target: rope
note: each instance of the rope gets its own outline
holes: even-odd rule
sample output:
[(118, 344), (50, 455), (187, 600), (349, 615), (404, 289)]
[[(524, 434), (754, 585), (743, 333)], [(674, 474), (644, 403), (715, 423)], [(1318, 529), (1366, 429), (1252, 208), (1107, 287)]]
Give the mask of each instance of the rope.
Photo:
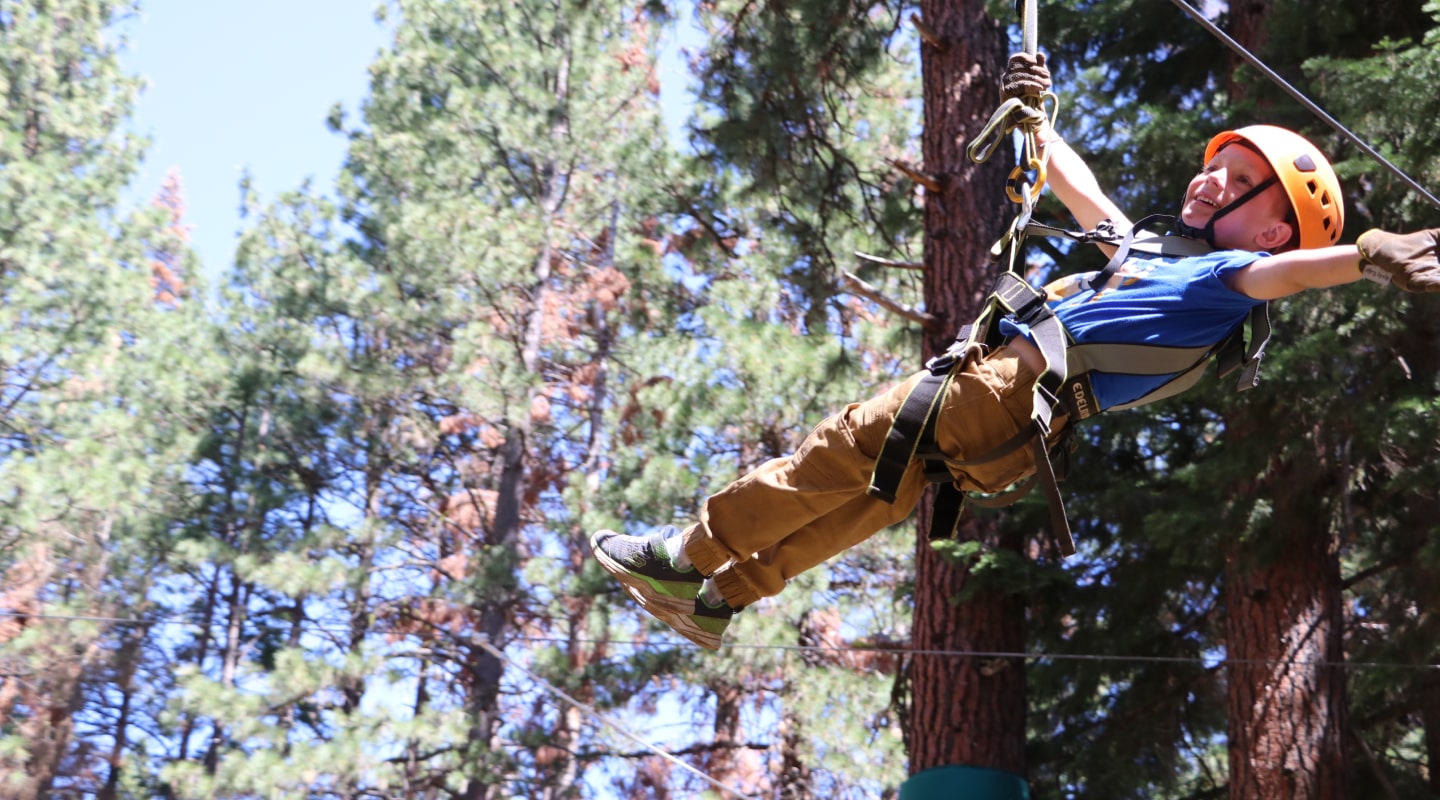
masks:
[(1022, 33), (1022, 47), (1027, 54), (1034, 55), (1038, 52), (1038, 21), (1036, 12), (1037, 0), (1017, 0), (1016, 9), (1021, 19)]
[[(1039, 97), (1009, 98), (999, 106), (979, 133), (967, 147), (967, 155), (975, 164), (986, 162), (1009, 133), (1017, 128), (1021, 130), (1020, 163), (1013, 168), (1007, 180), (1006, 192), (1008, 200), (1022, 206), (1017, 219), (1029, 219), (1047, 180), (1048, 151), (1042, 155), (1034, 133), (1048, 117), (1053, 128), (1058, 112), (1058, 97), (1051, 91)], [(1015, 6), (1022, 30), (1022, 46), (1025, 52), (1033, 56), (1038, 52), (1036, 0), (1016, 0)], [(1008, 234), (996, 247), (998, 252), (1010, 238)], [(1033, 181), (1026, 172), (1034, 173)], [(1047, 102), (1052, 110), (1046, 112)]]
[(721, 782), (715, 778), (685, 762), (674, 755), (635, 734), (612, 717), (575, 698), (527, 668), (510, 659), (500, 650), (490, 643), (487, 637), (471, 638), (471, 642), (537, 683), (541, 689), (560, 698), (590, 716), (611, 727), (624, 736), (658, 755), (665, 760), (698, 777), (723, 793), (748, 800), (753, 800), (752, 796)]
[(1440, 209), (1440, 200), (1407, 174), (1388, 160), (1371, 146), (1326, 112), (1259, 59), (1184, 0), (1172, 0), (1173, 3), (1251, 65), (1279, 86), (1298, 102), (1421, 195)]

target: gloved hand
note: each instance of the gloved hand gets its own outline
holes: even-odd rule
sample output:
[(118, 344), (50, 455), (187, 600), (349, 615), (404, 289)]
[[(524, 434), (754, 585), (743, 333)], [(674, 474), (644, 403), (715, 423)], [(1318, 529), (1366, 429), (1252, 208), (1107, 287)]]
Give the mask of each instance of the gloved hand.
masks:
[(1002, 75), (1000, 93), (1002, 102), (1013, 98), (1038, 97), (1049, 91), (1051, 87), (1051, 80), (1044, 53), (1031, 54), (1022, 52), (1010, 56), (1005, 70)]
[(1362, 269), (1369, 276), (1376, 270), (1404, 291), (1420, 293), (1440, 291), (1440, 227), (1407, 234), (1396, 234), (1377, 229), (1368, 230), (1357, 239)]

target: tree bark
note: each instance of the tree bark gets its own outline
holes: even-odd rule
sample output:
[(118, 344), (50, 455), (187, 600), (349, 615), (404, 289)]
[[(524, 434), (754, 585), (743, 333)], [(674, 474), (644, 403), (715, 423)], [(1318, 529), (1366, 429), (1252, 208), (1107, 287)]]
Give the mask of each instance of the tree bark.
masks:
[[(1277, 453), (1263, 482), (1272, 502), (1272, 521), (1259, 539), (1231, 544), (1226, 560), (1226, 639), (1229, 664), (1227, 691), (1231, 800), (1325, 800), (1349, 796), (1344, 732), (1348, 729), (1344, 676), (1342, 662), (1342, 592), (1336, 542), (1327, 504), (1316, 499), (1338, 496), (1345, 488), (1326, 465), (1324, 431), (1276, 410), (1251, 406), (1244, 420), (1231, 420), (1230, 437), (1263, 436), (1271, 441)], [(1252, 0), (1230, 7), (1230, 35), (1253, 53), (1263, 48), (1272, 1)], [(1228, 84), (1233, 102), (1242, 100), (1248, 89), (1234, 78), (1240, 61), (1231, 59)], [(1242, 487), (1240, 497), (1253, 493)]]
[(1313, 481), (1287, 482), (1287, 496), (1276, 497), (1275, 522), (1268, 535), (1280, 543), (1273, 561), (1256, 565), (1245, 551), (1232, 552), (1227, 561), (1226, 590), (1226, 637), (1229, 657), (1228, 690), (1231, 800), (1337, 800), (1348, 797), (1348, 773), (1344, 745), (1347, 717), (1343, 668), (1340, 574), (1333, 537), (1327, 535), (1323, 509), (1316, 509)]
[[(1271, 9), (1271, 0), (1247, 0), (1247, 2), (1228, 3), (1228, 34), (1253, 54), (1264, 47), (1268, 39), (1266, 25)], [(1248, 94), (1247, 84), (1238, 78), (1244, 74), (1240, 70), (1247, 63), (1240, 55), (1227, 51), (1227, 79), (1226, 90), (1231, 98), (1242, 98)], [(1252, 78), (1259, 73), (1250, 72)]]
[[(1008, 219), (1004, 183), (1008, 170), (1001, 157), (979, 166), (970, 162), (964, 148), (996, 109), (998, 80), (1007, 55), (1004, 28), (986, 14), (984, 2), (921, 2), (922, 17), (944, 47), (925, 46), (922, 59), (924, 94), (923, 171), (940, 179), (940, 192), (927, 192), (925, 200), (925, 308), (938, 322), (925, 332), (924, 354), (927, 358), (945, 349), (960, 326), (975, 316), (995, 274), (987, 253)], [(928, 544), (930, 499), (922, 499), (916, 573), (915, 654), (910, 665), (911, 709), (907, 732), (911, 774), (945, 765), (964, 765), (1024, 772), (1026, 696), (1023, 662), (922, 654), (926, 651), (1019, 652), (1023, 647), (1023, 600), (1000, 589), (984, 589), (961, 605), (951, 602), (974, 578), (965, 567), (937, 556)], [(984, 542), (988, 548), (1018, 548), (1017, 538), (1003, 534), (994, 520), (969, 519), (962, 526), (962, 538)]]

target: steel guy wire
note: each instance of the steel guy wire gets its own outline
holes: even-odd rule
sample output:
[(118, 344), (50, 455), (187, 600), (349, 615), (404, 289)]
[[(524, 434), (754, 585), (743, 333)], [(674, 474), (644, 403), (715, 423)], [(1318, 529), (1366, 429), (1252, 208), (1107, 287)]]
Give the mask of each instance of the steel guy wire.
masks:
[(722, 782), (636, 734), (617, 720), (565, 692), (549, 681), (511, 659), (485, 637), (471, 637), (471, 642), (525, 675), (538, 684), (540, 689), (556, 696), (669, 762), (702, 779), (710, 785), (724, 793), (748, 800), (754, 800), (751, 796)]

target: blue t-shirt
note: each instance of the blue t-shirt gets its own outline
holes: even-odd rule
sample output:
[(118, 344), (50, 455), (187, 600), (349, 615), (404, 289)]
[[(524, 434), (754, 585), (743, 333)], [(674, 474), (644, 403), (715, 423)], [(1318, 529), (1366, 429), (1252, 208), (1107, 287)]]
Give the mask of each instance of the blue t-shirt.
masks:
[[(1191, 347), (1215, 344), (1246, 318), (1252, 308), (1263, 303), (1227, 287), (1222, 278), (1255, 262), (1265, 254), (1232, 250), (1185, 257), (1171, 257), (1140, 254), (1129, 258), (1101, 291), (1084, 290), (1050, 304), (1075, 343), (1097, 343), (1156, 344), (1174, 347)], [(1127, 375), (1095, 372), (1091, 376), (1094, 393), (1102, 409), (1135, 400), (1167, 382), (1172, 376)]]

